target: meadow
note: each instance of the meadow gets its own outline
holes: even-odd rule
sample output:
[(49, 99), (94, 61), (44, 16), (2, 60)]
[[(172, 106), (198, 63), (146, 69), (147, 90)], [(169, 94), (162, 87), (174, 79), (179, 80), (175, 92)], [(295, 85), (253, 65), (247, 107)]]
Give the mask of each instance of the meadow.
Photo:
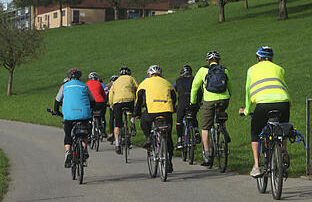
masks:
[[(274, 49), (274, 62), (283, 67), (286, 72), (285, 79), (289, 88), (292, 99), (291, 120), (298, 130), (305, 131), (305, 103), (306, 97), (312, 96), (310, 84), (312, 72), (311, 64), (312, 40), (312, 3), (308, 0), (287, 0), (289, 19), (285, 21), (279, 20), (278, 5), (276, 0), (249, 0), (249, 10), (245, 9), (242, 1), (227, 4), (225, 8), (226, 22), (218, 24), (218, 6), (210, 6), (202, 8), (179, 10), (173, 14), (151, 17), (143, 19), (124, 20), (99, 24), (68, 27), (43, 31), (46, 49), (44, 55), (30, 63), (17, 68), (14, 75), (13, 94), (10, 98), (6, 96), (8, 73), (4, 68), (0, 68), (0, 118), (61, 127), (61, 120), (50, 115), (46, 111), (46, 107), (53, 107), (56, 94), (69, 68), (76, 67), (81, 69), (83, 74), (82, 81), (87, 81), (88, 72), (97, 71), (102, 77), (104, 82), (108, 82), (110, 76), (118, 73), (120, 66), (126, 65), (132, 69), (133, 75), (139, 82), (145, 78), (148, 65), (157, 64), (163, 67), (164, 77), (173, 83), (177, 79), (181, 66), (188, 64), (192, 66), (195, 73), (205, 62), (205, 54), (211, 50), (218, 50), (222, 56), (221, 64), (229, 69), (233, 82), (233, 92), (228, 111), (229, 117), (227, 127), (232, 139), (230, 146), (229, 169), (244, 174), (250, 170), (252, 165), (252, 156), (250, 144), (250, 119), (239, 117), (238, 112), (239, 107), (244, 106), (246, 73), (248, 68), (256, 63), (255, 51), (261, 46), (268, 45)], [(291, 159), (290, 176), (304, 175), (305, 171), (305, 150), (302, 144), (287, 144)], [(140, 129), (134, 143), (141, 145), (144, 139)], [(201, 148), (198, 146), (196, 159), (201, 160)], [(174, 129), (173, 134), (175, 143), (176, 138)]]

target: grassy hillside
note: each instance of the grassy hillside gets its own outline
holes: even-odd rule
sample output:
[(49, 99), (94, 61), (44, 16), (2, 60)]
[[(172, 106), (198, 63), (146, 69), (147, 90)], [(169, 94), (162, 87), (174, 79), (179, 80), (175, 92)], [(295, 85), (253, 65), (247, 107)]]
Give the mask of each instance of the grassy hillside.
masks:
[[(291, 113), (291, 120), (299, 130), (305, 130), (305, 98), (310, 95), (310, 83), (312, 70), (310, 66), (311, 62), (310, 56), (312, 51), (311, 38), (312, 3), (308, 0), (288, 0), (288, 10), (290, 19), (286, 21), (279, 21), (278, 5), (276, 0), (249, 0), (250, 9), (246, 10), (242, 1), (225, 5), (226, 23), (218, 24), (218, 7), (214, 6), (198, 9), (192, 9), (168, 15), (126, 21), (110, 22), (93, 25), (78, 26), (44, 31), (46, 44), (46, 53), (33, 63), (21, 66), (15, 72), (13, 92), (16, 94), (10, 97), (5, 97), (8, 74), (2, 67), (0, 71), (0, 118), (19, 120), (35, 123), (61, 126), (60, 120), (53, 118), (45, 112), (46, 106), (52, 106), (58, 89), (69, 68), (78, 66), (83, 72), (83, 80), (86, 81), (87, 75), (90, 71), (96, 71), (102, 75), (106, 81), (113, 74), (117, 74), (120, 66), (124, 65), (131, 66), (134, 76), (140, 81), (146, 76), (146, 70), (150, 64), (160, 64), (164, 69), (165, 77), (172, 82), (176, 79), (181, 66), (186, 63), (192, 66), (195, 72), (201, 65), (205, 64), (205, 55), (207, 51), (216, 49), (221, 52), (222, 64), (229, 68), (233, 81), (234, 90), (228, 111), (229, 115), (228, 128), (233, 140), (230, 146), (230, 168), (245, 174), (252, 166), (252, 157), (250, 145), (250, 120), (241, 118), (237, 114), (238, 108), (244, 105), (244, 87), (247, 69), (256, 62), (255, 53), (259, 46), (266, 45), (273, 47), (275, 54), (274, 62), (284, 67), (286, 71), (286, 79), (293, 101)], [(304, 174), (304, 149), (302, 145), (294, 144), (288, 146), (291, 156), (291, 175)], [(143, 141), (142, 135), (136, 138), (139, 143)], [(197, 159), (200, 154), (199, 149)]]

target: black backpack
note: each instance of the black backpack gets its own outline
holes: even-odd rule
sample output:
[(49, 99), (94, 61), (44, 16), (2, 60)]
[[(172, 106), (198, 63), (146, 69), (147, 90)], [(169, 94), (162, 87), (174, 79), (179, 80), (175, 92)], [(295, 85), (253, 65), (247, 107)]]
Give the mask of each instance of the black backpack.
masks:
[(226, 73), (225, 75), (225, 70), (226, 68), (219, 65), (213, 65), (209, 66), (205, 66), (209, 68), (208, 72), (205, 78), (205, 87), (207, 91), (215, 93), (222, 93), (226, 91), (227, 87), (227, 81), (228, 79)]

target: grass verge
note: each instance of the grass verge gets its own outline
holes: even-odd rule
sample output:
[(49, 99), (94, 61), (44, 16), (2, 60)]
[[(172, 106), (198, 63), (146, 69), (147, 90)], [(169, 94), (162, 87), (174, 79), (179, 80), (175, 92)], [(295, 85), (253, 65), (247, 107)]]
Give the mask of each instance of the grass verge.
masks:
[(2, 201), (3, 197), (7, 190), (8, 182), (9, 178), (8, 177), (8, 161), (1, 150), (0, 151), (0, 201)]

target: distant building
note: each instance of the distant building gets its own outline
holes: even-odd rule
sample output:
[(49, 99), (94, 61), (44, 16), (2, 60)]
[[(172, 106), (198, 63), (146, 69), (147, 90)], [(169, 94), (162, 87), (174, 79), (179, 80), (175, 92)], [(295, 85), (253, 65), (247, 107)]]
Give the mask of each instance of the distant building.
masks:
[[(114, 20), (114, 11), (111, 5), (107, 1), (89, 0), (83, 0), (81, 4), (75, 5), (64, 5), (61, 14), (58, 5), (55, 5), (47, 7), (38, 7), (36, 10), (36, 16), (35, 25), (37, 29), (54, 28), (59, 27), (60, 23), (60, 18), (62, 16), (63, 26), (69, 26), (81, 24), (90, 24)], [(125, 19), (138, 18), (143, 16), (143, 10), (144, 12), (144, 16), (151, 16), (171, 13), (171, 9), (176, 7), (187, 2), (187, 0), (160, 0), (160, 2), (154, 3), (147, 5), (143, 8), (138, 6), (130, 6), (121, 4), (118, 13), (119, 13), (118, 18), (121, 19)]]
[(28, 7), (21, 8), (15, 9), (17, 8), (7, 7), (9, 8), (5, 11), (6, 17), (7, 15), (8, 20), (13, 21), (14, 21), (15, 25), (19, 28), (25, 29), (30, 29), (31, 27), (31, 19), (32, 15), (31, 11), (31, 7), (30, 6)]

